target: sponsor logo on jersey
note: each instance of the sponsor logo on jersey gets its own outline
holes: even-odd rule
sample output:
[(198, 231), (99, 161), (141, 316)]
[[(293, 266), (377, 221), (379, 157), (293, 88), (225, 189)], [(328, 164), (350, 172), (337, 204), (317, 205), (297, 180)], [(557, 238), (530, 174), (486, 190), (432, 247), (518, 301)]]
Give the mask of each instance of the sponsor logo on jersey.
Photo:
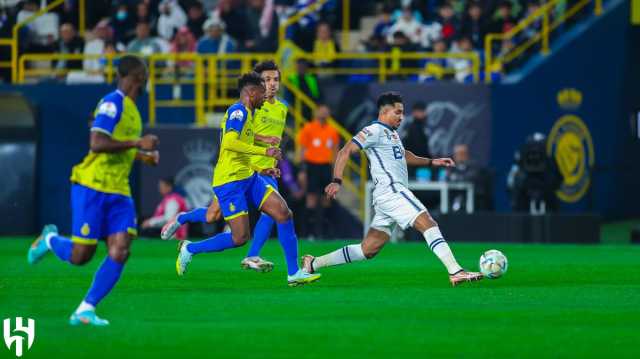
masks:
[(229, 117), (230, 120), (242, 120), (244, 117), (244, 115), (242, 111), (238, 109), (231, 113), (231, 114)]
[(104, 102), (99, 106), (98, 110), (98, 114), (100, 114), (108, 116), (108, 117), (115, 118), (117, 114), (117, 106), (112, 102)]
[(562, 200), (566, 202), (576, 202), (582, 198), (590, 186), (590, 178), (595, 159), (594, 156), (594, 147), (591, 135), (587, 127), (581, 119), (574, 115), (564, 115), (554, 124), (547, 141), (547, 153), (554, 158), (564, 179), (560, 189), (557, 192), (557, 196)]

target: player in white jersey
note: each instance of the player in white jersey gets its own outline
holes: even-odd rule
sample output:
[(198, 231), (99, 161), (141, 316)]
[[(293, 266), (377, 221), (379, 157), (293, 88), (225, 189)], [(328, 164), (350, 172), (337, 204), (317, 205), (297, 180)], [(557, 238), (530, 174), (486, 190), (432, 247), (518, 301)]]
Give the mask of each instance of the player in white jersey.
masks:
[(422, 233), (429, 247), (447, 268), (451, 284), (455, 286), (460, 283), (482, 279), (482, 274), (465, 271), (457, 262), (447, 243), (444, 239), (437, 224), (429, 214), (425, 207), (408, 188), (408, 178), (407, 165), (439, 167), (451, 167), (456, 165), (451, 158), (433, 159), (419, 157), (404, 148), (396, 130), (403, 119), (404, 109), (401, 96), (393, 92), (381, 94), (377, 102), (379, 113), (378, 120), (363, 129), (347, 144), (338, 153), (334, 167), (334, 179), (325, 189), (326, 195), (334, 199), (341, 187), (343, 171), (349, 156), (361, 150), (365, 151), (370, 163), (370, 170), (375, 186), (373, 193), (373, 203), (375, 215), (367, 235), (360, 244), (347, 246), (320, 257), (303, 256), (303, 266), (310, 274), (323, 267), (338, 265), (373, 258), (387, 242), (396, 224), (403, 229), (412, 227)]

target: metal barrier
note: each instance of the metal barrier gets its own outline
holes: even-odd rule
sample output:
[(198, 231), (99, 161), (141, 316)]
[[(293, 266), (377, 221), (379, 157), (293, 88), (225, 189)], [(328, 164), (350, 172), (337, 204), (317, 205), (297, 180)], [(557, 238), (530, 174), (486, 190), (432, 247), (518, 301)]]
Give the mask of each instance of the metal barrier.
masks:
[[(18, 61), (19, 39), (19, 33), (20, 29), (32, 22), (37, 18), (50, 11), (64, 4), (66, 0), (55, 0), (22, 22), (15, 25), (12, 30), (12, 37), (7, 39), (0, 39), (0, 46), (11, 46), (11, 61), (10, 66), (12, 70), (12, 74), (11, 78), (13, 83), (16, 83), (18, 76)], [(79, 0), (79, 33), (84, 36), (85, 30), (85, 23), (86, 19), (85, 12), (85, 0)], [(7, 67), (5, 62), (0, 62), (0, 67)]]
[(115, 76), (114, 61), (125, 54), (107, 54), (103, 55), (99, 54), (68, 54), (56, 53), (54, 54), (25, 54), (20, 57), (16, 71), (16, 83), (22, 84), (30, 82), (31, 79), (52, 78), (61, 78), (72, 72), (86, 72), (82, 70), (70, 70), (64, 68), (60, 69), (53, 66), (49, 68), (29, 68), (28, 63), (33, 62), (46, 62), (53, 63), (57, 61), (101, 61), (105, 63), (101, 71), (89, 73), (91, 75), (98, 75), (102, 76), (105, 83), (113, 83)]
[[(10, 48), (10, 51), (12, 51), (13, 45), (13, 39), (0, 39), (0, 47), (1, 47), (5, 46)], [(0, 68), (12, 69), (12, 64), (11, 57), (6, 61), (0, 61)]]
[[(420, 76), (433, 75), (429, 68), (429, 64), (434, 60), (465, 60), (469, 62), (469, 73), (473, 76), (474, 82), (478, 82), (480, 73), (480, 59), (478, 54), (474, 52), (448, 53), (418, 52), (404, 52), (395, 49), (385, 53), (335, 53), (333, 64), (311, 68), (307, 71), (317, 75), (369, 75), (375, 77), (381, 83), (385, 82), (392, 76)], [(311, 62), (315, 61), (313, 53), (301, 53), (294, 55), (294, 59), (304, 59)], [(439, 71), (439, 75), (454, 75), (457, 71), (450, 67), (444, 67)], [(402, 62), (414, 62), (408, 66)], [(424, 65), (415, 64), (424, 61)]]
[[(509, 31), (505, 33), (493, 33), (485, 35), (485, 69), (485, 83), (491, 83), (491, 74), (494, 69), (501, 68), (506, 64), (513, 62), (526, 51), (536, 44), (540, 43), (540, 52), (546, 56), (550, 51), (549, 42), (550, 34), (561, 25), (574, 16), (592, 2), (594, 6), (594, 12), (597, 17), (602, 14), (602, 0), (579, 0), (557, 17), (553, 19), (553, 13), (558, 7), (566, 4), (566, 0), (550, 0), (536, 11), (528, 17), (522, 20), (514, 27)], [(518, 36), (529, 30), (538, 23), (541, 25), (541, 29), (524, 41), (511, 49), (507, 49), (505, 53), (494, 56), (494, 41), (512, 41)]]

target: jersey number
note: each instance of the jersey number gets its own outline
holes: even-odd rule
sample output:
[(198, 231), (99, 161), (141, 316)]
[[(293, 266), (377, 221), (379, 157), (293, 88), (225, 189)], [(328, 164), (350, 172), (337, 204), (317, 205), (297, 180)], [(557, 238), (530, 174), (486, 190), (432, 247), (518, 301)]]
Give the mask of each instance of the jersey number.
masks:
[(403, 157), (403, 153), (400, 147), (398, 146), (393, 146), (393, 151), (395, 160), (396, 159), (402, 159)]

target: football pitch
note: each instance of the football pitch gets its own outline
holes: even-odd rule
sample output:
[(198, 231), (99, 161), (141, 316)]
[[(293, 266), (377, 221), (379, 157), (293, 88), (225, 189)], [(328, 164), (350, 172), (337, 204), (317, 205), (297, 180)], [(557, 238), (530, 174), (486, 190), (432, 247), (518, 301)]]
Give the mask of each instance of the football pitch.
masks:
[[(31, 238), (0, 239), (0, 318), (29, 317), (36, 320), (36, 337), (32, 348), (22, 356), (28, 358), (319, 358), (504, 357), (509, 358), (539, 357), (572, 358), (601, 357), (615, 358), (638, 357), (640, 332), (640, 246), (607, 244), (584, 246), (564, 245), (450, 244), (462, 265), (476, 271), (478, 258), (485, 249), (501, 249), (509, 257), (509, 271), (504, 278), (450, 287), (443, 267), (421, 242), (388, 245), (374, 261), (324, 269), (321, 281), (304, 287), (290, 288), (286, 285), (284, 260), (277, 242), (270, 240), (262, 253), (277, 264), (274, 272), (263, 274), (241, 270), (239, 263), (248, 247), (195, 257), (185, 277), (179, 279), (175, 273), (176, 242), (137, 240), (120, 283), (98, 308), (98, 314), (112, 321), (110, 327), (70, 327), (66, 321), (86, 292), (94, 271), (106, 254), (103, 245), (91, 263), (83, 267), (76, 267), (57, 261), (51, 253), (33, 268), (26, 264), (26, 251)], [(341, 247), (347, 242), (300, 242), (300, 253), (322, 254)], [(0, 358), (16, 357), (1, 342)]]

